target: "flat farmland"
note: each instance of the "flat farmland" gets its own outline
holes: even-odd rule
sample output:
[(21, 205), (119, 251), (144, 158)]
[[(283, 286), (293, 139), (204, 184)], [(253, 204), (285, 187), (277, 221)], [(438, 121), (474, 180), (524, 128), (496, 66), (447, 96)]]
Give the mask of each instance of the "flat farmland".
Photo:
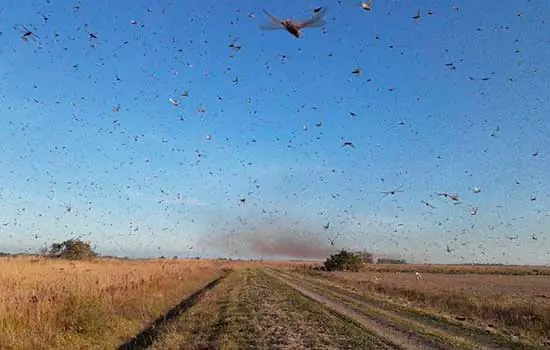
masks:
[(529, 266), (507, 265), (474, 265), (468, 264), (460, 265), (416, 264), (369, 264), (364, 267), (363, 271), (388, 272), (412, 272), (448, 274), (457, 274), (461, 275), (468, 274), (481, 274), (485, 275), (489, 274), (498, 275), (516, 275), (520, 276), (531, 275), (550, 275), (550, 267), (546, 266)]
[[(465, 267), (466, 271), (463, 275), (456, 271), (461, 267), (449, 266), (423, 266), (419, 269), (421, 278), (417, 278), (416, 272), (403, 272), (415, 270), (409, 266), (379, 266), (373, 265), (360, 272), (322, 272), (309, 269), (298, 269), (302, 278), (310, 279), (329, 287), (343, 290), (367, 298), (376, 297), (381, 300), (422, 315), (474, 327), (490, 333), (499, 333), (512, 339), (524, 339), (548, 347), (550, 335), (550, 276), (542, 274), (530, 275), (524, 271), (533, 271), (531, 267), (519, 268), (497, 267), (489, 269), (485, 267)], [(442, 273), (446, 269), (452, 273)], [(437, 268), (437, 272), (428, 272)]]
[(431, 291), (439, 291), (445, 293), (471, 294), (481, 297), (499, 297), (514, 299), (518, 302), (529, 302), (538, 301), (544, 303), (550, 301), (550, 276), (530, 276), (482, 274), (459, 274), (421, 273), (422, 279), (417, 281), (415, 273), (397, 272), (363, 272), (359, 274), (341, 272), (337, 272), (332, 274), (336, 278), (359, 283), (368, 281), (390, 289), (400, 289), (398, 288), (417, 290), (422, 292)]
[[(544, 314), (549, 309), (546, 298), (536, 296), (548, 292), (547, 276), (536, 276), (423, 273), (423, 280), (416, 280), (414, 273), (369, 271), (354, 273), (328, 273), (304, 267), (304, 262), (231, 261), (225, 260), (134, 260), (100, 259), (89, 261), (69, 261), (19, 257), (0, 259), (0, 349), (323, 349), (542, 349), (548, 346)], [(497, 306), (514, 311), (522, 322), (508, 320), (509, 314), (495, 312)]]

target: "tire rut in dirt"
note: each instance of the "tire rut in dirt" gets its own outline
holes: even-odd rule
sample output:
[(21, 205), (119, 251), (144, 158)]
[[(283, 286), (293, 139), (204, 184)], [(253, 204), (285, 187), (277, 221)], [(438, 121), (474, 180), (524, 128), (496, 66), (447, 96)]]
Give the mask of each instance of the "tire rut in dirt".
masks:
[(299, 278), (302, 282), (306, 283), (318, 292), (330, 293), (338, 299), (342, 299), (363, 309), (369, 309), (378, 310), (392, 318), (403, 321), (405, 323), (419, 325), (419, 328), (426, 330), (432, 334), (439, 334), (439, 338), (449, 339), (454, 338), (451, 342), (460, 344), (462, 348), (479, 349), (516, 349), (529, 350), (540, 349), (540, 347), (512, 340), (497, 334), (491, 334), (481, 328), (469, 324), (463, 325), (444, 318), (422, 313), (416, 312), (398, 304), (381, 299), (375, 295), (365, 294), (361, 294), (347, 290), (343, 287), (321, 277), (306, 276), (302, 274), (295, 274), (278, 271), (277, 272), (292, 279)]
[(449, 349), (448, 345), (437, 342), (430, 338), (424, 337), (413, 331), (407, 330), (373, 316), (364, 313), (347, 305), (341, 301), (331, 296), (319, 294), (306, 287), (302, 283), (286, 278), (277, 272), (270, 271), (269, 274), (275, 278), (279, 279), (284, 283), (293, 288), (307, 297), (321, 304), (337, 313), (344, 315), (363, 327), (366, 330), (384, 341), (393, 345), (394, 347), (402, 349)]
[(217, 287), (206, 292), (200, 301), (166, 328), (162, 336), (153, 343), (150, 349), (179, 349), (192, 350), (215, 349), (220, 348), (220, 340), (226, 332), (226, 320), (230, 311), (231, 299), (240, 278), (238, 270), (236, 271), (219, 283)]
[(331, 311), (304, 296), (281, 281), (257, 269), (235, 270), (229, 278), (224, 279), (215, 289), (211, 290), (192, 308), (167, 328), (162, 337), (152, 345), (151, 349), (266, 349), (395, 349), (398, 348), (370, 334), (349, 319)]
[(174, 321), (180, 316), (197, 303), (204, 294), (218, 285), (228, 275), (225, 275), (217, 278), (184, 299), (165, 314), (156, 319), (151, 326), (146, 328), (134, 337), (118, 347), (118, 350), (137, 350), (146, 349), (152, 345), (162, 334), (167, 326)]
[(327, 291), (336, 297), (347, 301), (354, 304), (359, 304), (370, 309), (379, 310), (393, 318), (404, 320), (408, 323), (413, 323), (418, 325), (422, 328), (427, 329), (434, 333), (445, 334), (443, 337), (454, 337), (456, 341), (465, 344), (470, 344), (470, 346), (464, 345), (465, 348), (483, 349), (531, 349), (530, 347), (526, 348), (521, 344), (510, 345), (509, 341), (491, 335), (481, 329), (466, 325), (462, 326), (456, 323), (451, 322), (442, 318), (438, 319), (427, 315), (415, 313), (413, 310), (407, 310), (405, 307), (376, 298), (367, 294), (360, 294), (346, 290), (340, 286), (331, 284), (328, 280), (322, 280), (305, 276), (299, 276), (304, 278), (303, 281), (321, 290)]
[[(255, 343), (253, 348), (260, 349), (393, 349), (394, 347), (365, 332), (358, 326), (349, 320), (322, 307), (289, 287), (284, 283), (260, 271), (256, 270), (251, 274), (244, 290), (242, 301), (246, 301), (241, 310), (246, 317), (250, 329), (255, 329)], [(242, 342), (238, 348), (251, 348)]]

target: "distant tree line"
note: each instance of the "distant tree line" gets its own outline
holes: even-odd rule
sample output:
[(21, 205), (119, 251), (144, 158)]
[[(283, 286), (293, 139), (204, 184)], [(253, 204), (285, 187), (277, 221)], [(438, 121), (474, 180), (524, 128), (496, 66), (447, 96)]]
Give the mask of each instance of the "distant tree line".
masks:
[(407, 261), (403, 259), (398, 259), (384, 258), (380, 258), (377, 260), (377, 264), (407, 264)]

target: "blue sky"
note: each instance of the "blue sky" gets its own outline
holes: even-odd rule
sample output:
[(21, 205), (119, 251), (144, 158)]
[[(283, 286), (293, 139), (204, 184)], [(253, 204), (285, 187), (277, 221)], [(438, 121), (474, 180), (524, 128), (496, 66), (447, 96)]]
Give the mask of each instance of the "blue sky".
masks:
[[(550, 94), (550, 24), (545, 17), (550, 5), (542, 1), (463, 1), (455, 3), (446, 1), (375, 1), (371, 12), (363, 11), (355, 1), (247, 2), (166, 1), (96, 2), (50, 1), (2, 2), (0, 12), (0, 251), (35, 250), (44, 244), (78, 235), (93, 242), (101, 253), (135, 256), (176, 255), (278, 257), (287, 254), (313, 256), (341, 247), (368, 249), (382, 255), (401, 256), (414, 261), (549, 264), (550, 190), (549, 136)], [(268, 21), (261, 8), (283, 18), (306, 19), (318, 6), (328, 6), (325, 28), (305, 28), (299, 40), (284, 31), (263, 31), (257, 26)], [(434, 194), (439, 191), (460, 194), (460, 205)], [(23, 25), (39, 37), (34, 40), (22, 41)], [(380, 193), (400, 187), (402, 191), (385, 197)], [(353, 142), (356, 148), (341, 147), (344, 141)], [(358, 66), (361, 70), (359, 77), (351, 73)], [(420, 9), (421, 19), (412, 19)]]

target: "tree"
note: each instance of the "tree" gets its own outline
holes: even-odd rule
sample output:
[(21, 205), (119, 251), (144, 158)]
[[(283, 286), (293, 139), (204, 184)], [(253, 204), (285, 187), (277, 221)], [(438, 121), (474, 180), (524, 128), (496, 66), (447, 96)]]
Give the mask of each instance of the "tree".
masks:
[(363, 253), (357, 253), (351, 252), (343, 249), (336, 254), (331, 255), (324, 263), (324, 269), (328, 271), (358, 271), (360, 267), (364, 264), (365, 260), (364, 261)]
[(54, 258), (58, 258), (74, 260), (78, 260), (89, 259), (97, 256), (98, 255), (92, 248), (90, 242), (83, 241), (79, 239), (70, 239), (60, 243), (53, 243), (47, 252), (47, 256)]

